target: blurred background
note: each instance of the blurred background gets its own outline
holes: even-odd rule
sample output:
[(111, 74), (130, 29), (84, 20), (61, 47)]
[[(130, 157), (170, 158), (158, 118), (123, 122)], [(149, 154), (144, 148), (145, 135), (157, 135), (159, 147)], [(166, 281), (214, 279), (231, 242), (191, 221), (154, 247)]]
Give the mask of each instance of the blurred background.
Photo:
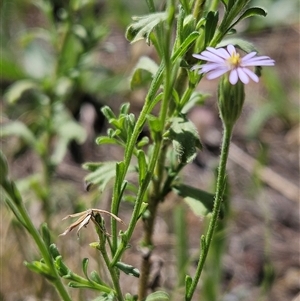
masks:
[[(130, 110), (137, 116), (143, 104), (146, 89), (143, 85), (132, 91), (128, 85), (133, 66), (143, 54), (156, 59), (153, 49), (143, 41), (131, 45), (125, 38), (126, 27), (131, 23), (131, 16), (148, 14), (145, 1), (99, 0), (50, 0), (1, 0), (1, 22), (0, 95), (1, 148), (9, 160), (11, 177), (16, 180), (28, 210), (36, 226), (46, 221), (65, 260), (72, 269), (80, 274), (82, 258), (89, 257), (92, 269), (103, 270), (97, 252), (88, 246), (97, 237), (91, 227), (82, 230), (79, 240), (74, 232), (63, 238), (57, 236), (70, 224), (60, 221), (64, 216), (91, 208), (109, 209), (111, 192), (109, 188), (100, 194), (96, 188), (86, 192), (84, 179), (88, 172), (81, 167), (84, 162), (118, 160), (122, 159), (122, 150), (114, 146), (96, 146), (95, 138), (106, 131), (108, 126), (100, 110), (103, 105), (108, 105), (117, 113), (121, 104), (128, 101), (131, 105)], [(300, 301), (299, 160), (300, 129), (299, 124), (299, 47), (300, 43), (299, 0), (259, 0), (251, 2), (266, 9), (269, 15), (265, 18), (249, 18), (237, 27), (238, 35), (255, 44), (261, 55), (267, 55), (276, 60), (276, 67), (263, 69), (260, 84), (249, 84), (246, 88), (246, 101), (243, 113), (235, 128), (228, 166), (230, 189), (228, 193), (228, 216), (220, 224), (220, 231), (215, 241), (205, 274), (200, 285), (204, 288), (195, 295), (195, 300), (213, 301), (217, 300), (228, 301)], [(200, 236), (207, 225), (206, 219), (198, 216), (181, 200), (170, 194), (160, 208), (155, 237), (153, 280), (159, 275), (159, 284), (171, 293), (172, 300), (183, 300), (181, 281), (186, 271), (193, 275), (195, 270)], [(0, 300), (10, 301), (55, 300), (53, 289), (42, 277), (29, 271), (22, 262), (41, 259), (31, 239), (19, 225), (5, 204), (1, 200), (0, 223), (0, 272), (1, 276)], [(203, 105), (195, 107), (188, 116), (196, 125), (205, 148), (191, 164), (184, 169), (182, 176), (184, 182), (207, 191), (213, 191), (215, 174), (222, 131), (216, 104), (216, 81), (203, 80), (197, 89), (208, 95)], [(125, 256), (125, 261), (139, 268), (141, 255), (138, 247), (143, 228), (138, 226), (131, 242), (132, 247)], [(91, 300), (97, 297), (95, 292), (70, 289), (74, 300)], [(137, 279), (126, 276), (121, 284), (132, 293), (136, 293)], [(180, 269), (175, 265), (180, 251), (192, 265)], [(122, 205), (121, 218), (126, 221), (133, 204), (127, 202)], [(177, 221), (185, 222), (185, 240), (179, 243), (181, 224)]]

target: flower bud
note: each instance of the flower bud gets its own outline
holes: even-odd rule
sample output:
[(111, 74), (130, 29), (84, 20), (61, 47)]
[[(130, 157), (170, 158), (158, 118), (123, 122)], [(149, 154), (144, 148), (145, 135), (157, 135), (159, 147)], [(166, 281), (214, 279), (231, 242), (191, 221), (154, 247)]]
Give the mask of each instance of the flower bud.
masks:
[(218, 90), (218, 104), (220, 112), (220, 116), (223, 122), (226, 127), (233, 127), (235, 123), (239, 117), (242, 111), (243, 106), (245, 97), (244, 89), (244, 85), (240, 80), (233, 86), (229, 81), (227, 73), (221, 79), (219, 83)]

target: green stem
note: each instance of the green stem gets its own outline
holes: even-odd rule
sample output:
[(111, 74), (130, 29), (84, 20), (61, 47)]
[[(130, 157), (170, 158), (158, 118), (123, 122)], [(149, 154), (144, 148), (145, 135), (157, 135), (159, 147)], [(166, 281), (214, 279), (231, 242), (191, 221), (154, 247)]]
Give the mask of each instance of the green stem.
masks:
[(180, 103), (181, 101), (180, 106), (180, 112), (182, 109), (189, 100), (195, 88), (195, 85), (190, 82), (189, 81), (189, 85), (188, 87), (185, 91), (182, 97)]
[(203, 13), (206, 0), (196, 0), (193, 11), (193, 15), (197, 22), (198, 21), (199, 21)]
[(185, 9), (185, 13), (186, 15), (190, 14), (190, 5), (188, 1), (189, 0), (182, 0), (181, 2), (180, 0), (182, 7), (183, 5), (184, 11)]
[(216, 11), (218, 8), (220, 0), (213, 0), (211, 3), (208, 11)]
[(44, 260), (47, 265), (51, 270), (51, 272), (55, 275), (55, 279), (53, 283), (60, 296), (61, 296), (63, 300), (67, 301), (71, 301), (71, 299), (64, 286), (61, 281), (61, 279), (58, 274), (56, 269), (55, 269), (53, 261), (44, 242), (41, 237), (39, 233), (32, 223), (32, 222), (25, 208), (23, 203), (22, 202), (20, 207), (19, 205), (19, 210), (28, 228), (28, 230), (35, 241), (35, 242), (39, 249)]
[(216, 192), (213, 210), (211, 218), (206, 236), (202, 236), (202, 244), (201, 249), (202, 249), (195, 276), (190, 287), (188, 292), (186, 294), (186, 301), (190, 301), (191, 300), (198, 283), (200, 277), (202, 272), (213, 236), (218, 220), (220, 209), (222, 202), (222, 197), (224, 189), (224, 182), (226, 174), (226, 167), (229, 151), (230, 143), (232, 132), (232, 127), (228, 127), (224, 126), (223, 140), (222, 142), (221, 153), (218, 171), (217, 183)]
[(139, 283), (139, 290), (138, 294), (139, 298), (138, 300), (143, 300), (146, 296), (148, 288), (149, 277), (151, 266), (151, 254), (153, 247), (152, 241), (155, 219), (156, 221), (157, 210), (159, 203), (162, 199), (160, 189), (161, 191), (161, 184), (163, 180), (165, 162), (166, 150), (168, 144), (163, 144), (161, 140), (160, 145), (159, 152), (157, 155), (155, 162), (155, 167), (152, 174), (151, 179), (153, 185), (150, 190), (148, 200), (148, 207), (149, 215), (144, 221), (144, 235), (142, 244), (147, 250), (146, 256), (143, 256), (142, 260), (141, 269), (141, 275)]
[(65, 279), (70, 279), (73, 281), (85, 286), (86, 288), (90, 288), (95, 290), (109, 294), (112, 293), (117, 293), (113, 289), (105, 285), (100, 284), (95, 282), (92, 283), (93, 286), (91, 286), (91, 281), (88, 280), (74, 273), (72, 273), (70, 277)]
[[(123, 174), (119, 178), (119, 182), (115, 181), (113, 192), (111, 209), (113, 214), (118, 215), (115, 208), (118, 208), (118, 204), (120, 196), (120, 191), (119, 186), (124, 180), (131, 161), (132, 155), (133, 155), (137, 139), (141, 132), (146, 121), (148, 115), (151, 111), (156, 103), (154, 100), (156, 94), (160, 86), (162, 79), (162, 77), (165, 66), (164, 62), (162, 62), (152, 82), (146, 97), (145, 103), (140, 114), (135, 126), (133, 132), (127, 145), (125, 150)], [(117, 237), (117, 226), (116, 221), (113, 217), (111, 220), (112, 232), (112, 237)], [(116, 260), (120, 255), (116, 256), (117, 244), (117, 240), (113, 239), (112, 246), (112, 253)], [(140, 205), (136, 200), (135, 207), (138, 211), (141, 204)], [(118, 253), (122, 253), (119, 247)], [(139, 211), (135, 214), (139, 215)], [(114, 261), (114, 265), (118, 260)]]
[(144, 181), (142, 183), (139, 188), (132, 215), (127, 229), (122, 238), (122, 240), (110, 264), (112, 266), (114, 266), (120, 259), (127, 246), (127, 244), (131, 237), (134, 230), (139, 217), (141, 206), (146, 192), (153, 175), (154, 169), (156, 164), (160, 149), (161, 143), (157, 143), (154, 147), (153, 154), (150, 162), (149, 165), (148, 171)]
[(149, 11), (150, 13), (154, 13), (155, 11), (155, 6), (153, 0), (146, 0), (146, 2), (148, 6)]
[[(170, 40), (170, 25), (173, 21), (174, 13), (174, 6), (171, 2), (170, 7), (169, 25), (168, 32), (165, 36), (163, 36), (165, 43), (164, 59), (154, 79), (147, 95), (145, 104), (141, 112), (128, 145), (125, 151), (124, 170), (122, 177), (123, 180), (128, 169), (136, 141), (145, 123), (147, 115), (152, 108), (152, 99), (159, 87), (162, 78), (162, 74), (164, 74), (164, 94), (161, 107), (159, 121), (163, 130), (165, 124), (171, 92), (171, 59), (169, 54)], [(142, 203), (150, 182), (152, 179), (154, 171), (160, 152), (162, 144), (162, 137), (156, 142), (156, 143), (151, 157), (147, 174), (142, 184), (140, 185), (135, 204), (128, 228), (124, 234), (123, 239), (116, 252), (111, 263), (111, 266), (115, 265), (120, 258), (127, 246), (128, 241), (131, 237), (139, 216)], [(113, 197), (117, 199), (117, 195)]]
[[(112, 199), (112, 203), (111, 208), (113, 214), (118, 215), (117, 209), (120, 196), (120, 183), (123, 183), (124, 180), (131, 161), (137, 139), (142, 130), (148, 114), (152, 107), (151, 104), (150, 98), (147, 98), (144, 106), (141, 112), (137, 121), (130, 139), (125, 150), (124, 161), (124, 170), (123, 174), (119, 178), (119, 182), (115, 181)], [(116, 221), (113, 217), (111, 220), (112, 232), (112, 238), (117, 237), (117, 225)], [(114, 256), (117, 249), (117, 239), (113, 239), (112, 244), (112, 250)]]
[(106, 235), (101, 228), (97, 228), (97, 232), (100, 240), (100, 244), (99, 248), (105, 263), (108, 268), (111, 278), (113, 282), (114, 288), (117, 295), (118, 301), (122, 301), (124, 300), (119, 282), (119, 276), (116, 270), (117, 269), (110, 265), (110, 259), (107, 253), (106, 246), (105, 241), (106, 243), (106, 239), (105, 235)]
[(21, 217), (24, 224), (29, 233), (33, 238), (46, 264), (49, 268), (53, 277), (56, 278), (52, 282), (57, 291), (61, 298), (65, 301), (72, 301), (62, 282), (54, 265), (51, 255), (50, 255), (47, 247), (44, 242), (39, 233), (33, 224), (30, 218), (22, 201), (14, 200), (14, 195), (10, 193), (6, 190), (9, 199), (8, 202), (12, 200), (16, 207), (18, 211), (19, 216)]
[(119, 275), (117, 269), (110, 265), (110, 259), (107, 254), (106, 245), (107, 237), (103, 219), (100, 215), (96, 215), (98, 216), (95, 216), (96, 223), (96, 229), (99, 239), (99, 249), (106, 265), (110, 274), (114, 287), (118, 300), (118, 301), (122, 301), (124, 300), (119, 281)]

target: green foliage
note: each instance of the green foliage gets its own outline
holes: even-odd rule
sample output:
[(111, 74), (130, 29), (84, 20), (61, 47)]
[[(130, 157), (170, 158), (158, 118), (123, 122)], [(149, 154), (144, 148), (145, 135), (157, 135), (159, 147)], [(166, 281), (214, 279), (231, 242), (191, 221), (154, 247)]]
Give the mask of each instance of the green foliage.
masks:
[(214, 35), (216, 30), (219, 17), (218, 12), (216, 12), (210, 11), (207, 15), (205, 25), (205, 45), (208, 45), (209, 43), (212, 39)]
[[(205, 263), (213, 253), (218, 260), (215, 271), (220, 272), (221, 248), (217, 250), (214, 235), (225, 215), (226, 164), (233, 127), (242, 110), (244, 99), (244, 85), (240, 82), (235, 86), (230, 85), (226, 77), (221, 80), (219, 91), (219, 107), (224, 129), (215, 193), (210, 193), (189, 185), (180, 183), (178, 179), (182, 169), (193, 160), (203, 147), (196, 127), (186, 115), (195, 105), (203, 105), (207, 95), (195, 89), (203, 76), (190, 69), (193, 62), (192, 54), (204, 50), (206, 46), (222, 47), (231, 43), (247, 53), (255, 50), (251, 43), (240, 39), (223, 39), (229, 34), (235, 33), (235, 26), (247, 18), (266, 15), (265, 9), (248, 5), (249, 1), (222, 0), (226, 10), (223, 15), (214, 7), (217, 2), (209, 3), (202, 1), (169, 1), (157, 11), (153, 0), (146, 0), (150, 13), (133, 17), (133, 21), (127, 28), (125, 36), (132, 43), (142, 40), (154, 47), (150, 57), (144, 55), (139, 58), (130, 75), (130, 88), (146, 91), (143, 106), (139, 115), (132, 114), (129, 102), (124, 102), (117, 113), (110, 107), (108, 95), (117, 94), (124, 99), (130, 98), (130, 93), (119, 95), (124, 86), (123, 76), (98, 64), (99, 50), (106, 49), (105, 39), (109, 32), (105, 7), (99, 8), (96, 0), (75, 0), (64, 3), (39, 0), (21, 5), (33, 5), (44, 23), (29, 26), (21, 19), (11, 26), (22, 29), (18, 35), (12, 36), (8, 28), (1, 29), (1, 34), (7, 42), (0, 65), (4, 81), (8, 84), (4, 97), (7, 110), (1, 132), (1, 138), (18, 137), (20, 141), (19, 149), (11, 156), (17, 155), (29, 149), (38, 157), (42, 172), (34, 170), (27, 178), (21, 179), (19, 186), (35, 192), (35, 197), (40, 201), (49, 226), (44, 222), (38, 232), (23, 203), (23, 193), (9, 177), (8, 162), (0, 152), (1, 189), (4, 193), (4, 201), (34, 241), (42, 259), (24, 263), (30, 270), (43, 276), (51, 282), (62, 300), (71, 300), (63, 280), (68, 280), (68, 288), (93, 290), (99, 294), (94, 301), (134, 301), (138, 300), (153, 301), (171, 300), (170, 296), (164, 291), (148, 292), (155, 223), (159, 205), (171, 191), (181, 197), (197, 216), (211, 216), (206, 234), (198, 233), (201, 243), (195, 276), (187, 275), (189, 260), (187, 236), (185, 230), (185, 210), (175, 212), (176, 223), (178, 264), (178, 286), (185, 286), (185, 301), (191, 301), (197, 287)], [(85, 179), (88, 188), (93, 184), (102, 192), (111, 188), (110, 210), (86, 209), (82, 212), (68, 215), (77, 218), (62, 235), (66, 234), (76, 227), (81, 230), (90, 223), (96, 228), (97, 241), (89, 244), (98, 255), (104, 268), (89, 272), (89, 258), (84, 258), (81, 263), (83, 277), (74, 272), (52, 241), (56, 237), (50, 230), (53, 222), (51, 189), (56, 170), (63, 161), (71, 142), (84, 143), (87, 135), (83, 127), (76, 120), (83, 102), (83, 95), (90, 95), (98, 105), (98, 98), (105, 99), (105, 105), (101, 110), (109, 125), (107, 133), (98, 137), (95, 141), (100, 148), (112, 143), (125, 153), (121, 161), (87, 162), (82, 167), (89, 172)], [(140, 271), (134, 266), (123, 262), (123, 255), (129, 247), (139, 220), (144, 224), (143, 259)], [(130, 295), (120, 284), (120, 272), (139, 278), (139, 296)], [(122, 1), (111, 1), (110, 6), (115, 16), (119, 16), (121, 23), (128, 19), (127, 8)], [(126, 224), (119, 218), (122, 200), (131, 202)], [(282, 103), (277, 100), (272, 112), (282, 110)], [(108, 231), (101, 213), (107, 214), (110, 221)], [(269, 115), (268, 107), (259, 122), (259, 127)], [(217, 284), (213, 289), (211, 296), (215, 296)], [(212, 277), (205, 280), (208, 287)], [(129, 177), (129, 173), (135, 173), (134, 178)], [(288, 119), (288, 113), (281, 113)], [(123, 49), (118, 50), (121, 57)]]
[(135, 117), (133, 113), (129, 113), (129, 104), (124, 103), (120, 109), (120, 113), (117, 118), (112, 111), (108, 106), (104, 106), (101, 110), (108, 121), (115, 129), (109, 128), (107, 132), (107, 136), (97, 138), (97, 144), (105, 144), (109, 143), (118, 145), (125, 146), (133, 132), (135, 124)]
[[(185, 184), (175, 184), (173, 190), (177, 194), (182, 197), (183, 197), (185, 201), (191, 208), (195, 214), (201, 217), (207, 215), (207, 214), (212, 212), (213, 208), (214, 200), (214, 195), (212, 194), (197, 188), (195, 188)], [(221, 207), (220, 217), (224, 216), (224, 212), (222, 208)]]
[(130, 82), (131, 88), (132, 89), (139, 87), (144, 86), (144, 84), (149, 82), (155, 74), (157, 72), (158, 68), (157, 64), (151, 59), (148, 57), (142, 56), (144, 57), (140, 57), (133, 71), (132, 77)]
[(145, 301), (166, 301), (170, 300), (169, 296), (166, 292), (162, 291), (157, 291), (148, 295)]
[(195, 157), (197, 148), (202, 150), (202, 147), (196, 128), (191, 121), (190, 121), (184, 116), (179, 116), (181, 117), (176, 117), (171, 120), (171, 125), (169, 131), (168, 138), (172, 139), (173, 147), (178, 157), (178, 161), (185, 164), (191, 162)]
[(126, 264), (122, 262), (117, 262), (115, 266), (126, 274), (129, 275), (133, 276), (138, 278), (140, 275), (140, 271), (136, 268), (131, 265)]
[(116, 162), (105, 162), (103, 163), (85, 163), (83, 166), (84, 168), (89, 170), (92, 171), (85, 179), (87, 183), (98, 185), (100, 190), (103, 191), (108, 183), (114, 178), (115, 178), (116, 174), (115, 170)]
[(126, 38), (132, 43), (136, 42), (143, 39), (146, 39), (147, 44), (150, 44), (151, 37), (151, 33), (159, 23), (166, 21), (166, 20), (168, 16), (166, 12), (158, 12), (160, 13), (155, 13), (144, 16), (138, 17), (133, 17), (134, 23), (127, 28), (126, 34)]

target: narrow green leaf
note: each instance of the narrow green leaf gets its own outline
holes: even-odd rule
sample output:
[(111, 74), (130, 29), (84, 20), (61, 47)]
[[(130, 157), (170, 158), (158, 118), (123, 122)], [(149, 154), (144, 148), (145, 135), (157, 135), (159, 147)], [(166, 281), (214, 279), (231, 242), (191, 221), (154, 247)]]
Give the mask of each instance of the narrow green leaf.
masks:
[(152, 115), (148, 115), (148, 121), (152, 137), (152, 138), (155, 142), (155, 139), (154, 135), (161, 132), (162, 130), (162, 125), (158, 117)]
[(142, 39), (146, 39), (147, 44), (150, 44), (150, 35), (151, 33), (158, 24), (166, 20), (168, 16), (167, 12), (163, 12), (153, 13), (145, 16), (135, 17), (132, 18), (134, 22), (133, 24), (132, 24), (127, 28), (125, 36), (132, 43), (133, 43)]
[[(122, 199), (123, 199), (123, 195), (128, 184), (128, 181), (124, 180), (121, 185), (119, 190), (117, 202), (117, 208), (119, 208), (119, 205)], [(122, 179), (118, 180), (118, 181), (122, 181), (120, 180)]]
[(208, 45), (214, 35), (216, 30), (219, 17), (217, 10), (216, 12), (210, 11), (207, 15), (206, 19), (205, 28), (205, 45)]
[(193, 198), (189, 197), (185, 197), (184, 200), (189, 206), (194, 213), (195, 214), (200, 217), (201, 217), (205, 216), (211, 212), (202, 202)]
[(83, 167), (85, 169), (96, 169), (93, 171), (85, 177), (85, 181), (92, 184), (100, 186), (99, 187), (100, 191), (103, 191), (108, 183), (115, 177), (116, 173), (115, 169), (116, 163), (115, 161), (107, 161), (109, 162), (104, 162), (98, 163), (98, 166), (88, 164), (84, 164)]
[(157, 291), (153, 293), (149, 294), (145, 300), (146, 301), (168, 301), (170, 300), (169, 296), (166, 292), (162, 291)]
[(108, 121), (110, 121), (110, 119), (115, 119), (116, 117), (114, 113), (113, 112), (110, 107), (106, 106), (105, 106), (101, 108), (101, 111)]
[(196, 31), (195, 31), (191, 33), (184, 41), (174, 53), (172, 56), (172, 63), (175, 63), (178, 58), (183, 56), (189, 48), (194, 41), (199, 37), (200, 33)]
[(137, 148), (142, 148), (144, 146), (149, 144), (149, 138), (146, 136), (144, 136), (137, 144)]
[(6, 124), (2, 125), (2, 128), (0, 132), (0, 137), (15, 136), (16, 136), (23, 139), (26, 143), (32, 147), (36, 148), (37, 146), (37, 141), (34, 135), (28, 127), (23, 123), (19, 121), (13, 121)]
[(139, 185), (141, 185), (145, 178), (147, 173), (147, 167), (146, 156), (144, 152), (145, 151), (139, 150), (138, 153), (137, 157), (138, 159), (139, 177)]
[(267, 16), (267, 12), (262, 8), (258, 7), (252, 7), (247, 9), (246, 9), (236, 21), (231, 25), (229, 29), (231, 29), (232, 28), (242, 20), (253, 16), (261, 16), (265, 17)]
[(101, 296), (97, 297), (91, 301), (113, 301), (117, 300), (115, 299), (115, 295), (112, 291), (110, 294), (104, 293), (105, 294), (101, 294)]
[(84, 274), (89, 281), (88, 270), (87, 272), (89, 259), (88, 258), (84, 258), (82, 261), (82, 269)]
[(150, 80), (152, 79), (152, 78), (156, 73), (158, 69), (158, 65), (153, 60), (148, 57), (142, 55), (133, 70), (133, 72), (131, 76), (130, 85), (131, 89), (133, 89), (142, 86)]
[(0, 184), (1, 186), (3, 182), (7, 180), (8, 174), (8, 163), (6, 158), (3, 153), (1, 149), (0, 150), (0, 171), (1, 169), (0, 177), (1, 181), (0, 179)]
[(176, 49), (182, 42), (182, 38), (184, 38), (185, 37), (183, 33), (183, 24), (184, 18), (186, 14), (186, 12), (182, 6), (183, 3), (182, 2), (180, 6), (179, 4), (179, 10), (177, 18), (176, 36), (174, 45), (175, 45)]
[(221, 42), (216, 46), (219, 47), (225, 47), (230, 44), (234, 45), (235, 46), (243, 51), (247, 53), (254, 52), (254, 51), (257, 52), (257, 50), (254, 45), (250, 42), (246, 41), (242, 39), (236, 38), (229, 38), (231, 39), (226, 39)]
[(44, 240), (45, 244), (49, 249), (51, 242), (51, 237), (49, 229), (46, 223), (42, 223), (41, 227), (40, 227), (43, 240)]
[(90, 275), (90, 279), (94, 282), (100, 284), (100, 285), (103, 284), (99, 275), (96, 271), (92, 271)]
[[(133, 113), (129, 113), (131, 114), (126, 115), (125, 130), (126, 131), (124, 136), (126, 137), (126, 141), (127, 141), (129, 137), (130, 138), (133, 132), (136, 120), (135, 119), (135, 115)], [(123, 130), (124, 132), (124, 127)]]
[(120, 108), (120, 116), (121, 114), (125, 115), (129, 114), (130, 104), (131, 103), (123, 103)]
[(179, 106), (180, 102), (180, 100), (178, 92), (174, 89), (172, 89), (172, 96), (174, 100), (176, 105)]
[[(179, 196), (183, 197), (185, 201), (190, 207), (196, 215), (201, 216), (201, 217), (206, 215), (211, 212), (212, 212), (213, 208), (214, 200), (214, 195), (205, 191), (183, 184), (179, 184), (174, 186), (173, 191), (179, 195)], [(224, 208), (222, 204), (220, 213), (220, 217), (221, 219), (224, 215)]]
[(192, 278), (191, 276), (187, 275), (186, 274), (185, 281), (185, 290), (186, 294), (188, 293), (192, 284), (193, 279)]
[(4, 95), (4, 99), (10, 104), (15, 104), (21, 97), (25, 92), (30, 90), (34, 90), (38, 89), (38, 85), (33, 80), (29, 80), (27, 79), (25, 80), (20, 80), (16, 82), (9, 87), (7, 91)]
[(237, 0), (227, 0), (227, 9), (230, 11), (234, 4), (234, 2)]
[[(93, 171), (85, 177), (85, 181), (88, 183), (96, 185), (100, 186), (99, 187), (100, 191), (103, 191), (108, 183), (116, 176), (116, 167), (117, 169), (117, 173), (118, 177), (116, 180), (118, 183), (120, 177), (121, 180), (123, 178), (119, 176), (123, 172), (123, 167), (118, 163), (114, 161), (106, 161), (108, 162), (91, 163), (87, 163), (83, 165), (84, 170), (85, 169)], [(129, 166), (128, 172), (135, 172), (136, 170), (133, 166)], [(120, 183), (119, 186), (121, 190), (124, 184), (124, 183)]]
[(55, 267), (61, 277), (63, 277), (67, 279), (70, 278), (71, 272), (67, 266), (66, 266), (62, 260), (62, 256), (61, 255), (57, 255), (59, 256), (56, 256), (54, 261)]
[(191, 109), (197, 105), (203, 105), (206, 98), (207, 98), (211, 95), (209, 94), (204, 94), (197, 91), (194, 91), (191, 96), (187, 103), (184, 106), (181, 111), (182, 114), (187, 114)]
[(99, 145), (112, 144), (117, 145), (121, 145), (121, 142), (114, 138), (109, 137), (105, 136), (101, 136), (96, 139), (96, 143)]
[(50, 252), (54, 260), (55, 258), (56, 260), (56, 257), (60, 256), (60, 254), (58, 250), (56, 245), (53, 243), (49, 246), (49, 248)]
[(125, 166), (124, 161), (121, 161), (116, 163), (116, 183), (120, 189), (121, 190), (123, 184), (123, 180), (125, 175)]
[(139, 278), (140, 274), (139, 270), (131, 265), (126, 264), (122, 262), (117, 262), (115, 266), (128, 275), (129, 275)]
[(72, 281), (68, 283), (68, 286), (72, 288), (80, 288), (78, 289), (85, 288), (94, 289), (94, 287), (92, 283), (81, 283), (73, 281)]
[(191, 14), (185, 17), (183, 24), (183, 30), (182, 39), (188, 36), (191, 32), (199, 30), (199, 27), (196, 27), (199, 25), (199, 21), (197, 24), (195, 17)]
[(266, 17), (267, 15), (267, 11), (260, 7), (252, 7), (248, 9), (242, 14), (243, 15), (239, 18), (243, 19), (253, 16), (261, 16)]
[(24, 262), (25, 266), (29, 269), (34, 272), (42, 275), (47, 278), (47, 279), (51, 281), (55, 280), (56, 277), (52, 273), (49, 267), (44, 263), (40, 261), (34, 261), (30, 263), (28, 262)]
[(84, 169), (92, 172), (96, 170), (103, 165), (103, 162), (86, 162), (88, 163), (84, 163), (82, 166)]
[(140, 218), (146, 211), (148, 207), (148, 203), (143, 202), (141, 206), (140, 211), (138, 217)]

